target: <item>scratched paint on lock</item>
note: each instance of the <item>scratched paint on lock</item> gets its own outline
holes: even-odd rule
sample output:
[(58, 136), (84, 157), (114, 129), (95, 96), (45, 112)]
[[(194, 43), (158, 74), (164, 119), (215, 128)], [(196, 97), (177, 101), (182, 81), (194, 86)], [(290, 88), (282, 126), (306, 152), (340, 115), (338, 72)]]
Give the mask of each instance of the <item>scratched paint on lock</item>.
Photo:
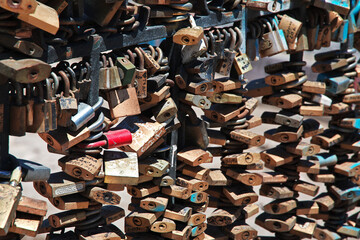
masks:
[(69, 194), (80, 192), (85, 190), (85, 185), (82, 183), (77, 183), (74, 185), (66, 186), (58, 188), (54, 191), (54, 195), (53, 197), (68, 195), (71, 195)]

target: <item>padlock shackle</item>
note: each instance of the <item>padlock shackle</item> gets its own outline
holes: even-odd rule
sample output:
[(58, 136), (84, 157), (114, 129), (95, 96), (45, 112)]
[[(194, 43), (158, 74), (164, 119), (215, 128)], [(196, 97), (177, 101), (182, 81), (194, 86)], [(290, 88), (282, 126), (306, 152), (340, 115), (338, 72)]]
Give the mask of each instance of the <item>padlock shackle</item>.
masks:
[(152, 59), (153, 57), (155, 60), (156, 55), (156, 52), (153, 46), (149, 44), (147, 46), (148, 48), (151, 52)]
[(46, 100), (52, 100), (53, 98), (53, 94), (52, 96), (53, 90), (54, 89), (52, 89), (50, 80), (48, 78), (45, 80), (46, 86)]
[(63, 70), (61, 70), (58, 72), (62, 79), (64, 83), (64, 96), (66, 97), (70, 97), (70, 82), (66, 74)]
[(52, 95), (55, 96), (58, 90), (59, 86), (59, 80), (57, 74), (54, 74), (56, 73), (52, 71), (50, 74), (50, 75), (52, 78), (54, 83), (54, 87), (53, 90)]
[(69, 75), (71, 78), (71, 88), (69, 88), (73, 91), (75, 91), (78, 89), (76, 88), (77, 82), (76, 75), (73, 69), (69, 66), (66, 69), (66, 70), (69, 74)]
[(231, 28), (228, 29), (228, 30), (230, 34), (231, 38), (230, 43), (229, 50), (232, 51), (235, 49), (236, 40), (237, 38), (236, 39), (236, 34), (234, 30)]
[(223, 27), (222, 32), (224, 36), (224, 41), (223, 39), (225, 48), (227, 47), (230, 39), (230, 33), (224, 28)]
[(104, 101), (104, 99), (100, 96), (99, 95), (98, 100), (92, 107), (94, 111), (97, 111), (102, 105)]
[(17, 166), (12, 172), (10, 177), (9, 184), (11, 186), (15, 187), (19, 185), (21, 180), (22, 174), (22, 168), (19, 166)]
[(101, 56), (102, 64), (103, 66), (101, 67), (105, 68), (108, 67), (108, 62), (106, 57), (103, 53)]
[(101, 112), (99, 115), (98, 119), (91, 125), (88, 127), (89, 131), (92, 131), (100, 126), (101, 126), (104, 121), (104, 114)]
[(157, 63), (161, 64), (163, 59), (163, 52), (161, 48), (160, 47), (156, 47), (155, 49), (158, 54), (158, 58), (156, 60)]
[(208, 50), (211, 55), (214, 55), (215, 51), (215, 38), (211, 31), (208, 31), (209, 41), (210, 47), (210, 49), (208, 45)]
[(240, 51), (241, 44), (243, 43), (243, 37), (241, 31), (238, 27), (235, 27), (234, 29), (237, 34), (238, 38), (238, 40), (235, 46), (235, 51)]
[(129, 57), (130, 62), (135, 65), (135, 57), (133, 53), (130, 49), (127, 49), (127, 53)]
[(109, 67), (114, 67), (114, 64), (111, 56), (110, 56), (108, 57), (107, 57), (109, 65)]
[(134, 49), (136, 53), (139, 60), (139, 70), (144, 70), (144, 63), (145, 59), (144, 61), (144, 56), (140, 49), (137, 47)]

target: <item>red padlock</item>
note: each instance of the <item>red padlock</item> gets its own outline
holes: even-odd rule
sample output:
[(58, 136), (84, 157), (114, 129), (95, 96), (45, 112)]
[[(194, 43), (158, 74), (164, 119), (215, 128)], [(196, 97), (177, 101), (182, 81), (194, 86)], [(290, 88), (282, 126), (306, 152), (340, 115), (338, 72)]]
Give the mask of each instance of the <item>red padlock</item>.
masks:
[(102, 147), (106, 149), (117, 148), (123, 146), (128, 145), (132, 143), (132, 136), (130, 131), (126, 129), (121, 129), (119, 130), (109, 131), (104, 133), (104, 135), (105, 139), (99, 141), (87, 143), (80, 143), (76, 146), (80, 148), (86, 149), (90, 149)]

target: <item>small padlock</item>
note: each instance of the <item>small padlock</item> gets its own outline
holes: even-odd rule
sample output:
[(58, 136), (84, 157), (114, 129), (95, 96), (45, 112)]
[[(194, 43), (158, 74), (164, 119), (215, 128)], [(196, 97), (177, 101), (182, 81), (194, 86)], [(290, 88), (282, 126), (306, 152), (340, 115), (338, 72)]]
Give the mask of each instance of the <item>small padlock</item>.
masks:
[(267, 27), (269, 32), (264, 34), (263, 35), (261, 40), (260, 41), (260, 48), (259, 52), (261, 57), (269, 56), (273, 56), (274, 55), (288, 50), (288, 47), (286, 43), (285, 36), (283, 30), (279, 29), (277, 23), (274, 19), (273, 23), (275, 27), (275, 31), (273, 29), (270, 22), (266, 20), (264, 21)]
[(122, 77), (121, 81), (123, 86), (125, 86), (131, 84), (134, 80), (136, 68), (135, 67), (127, 58), (123, 57), (117, 57), (116, 64), (116, 65), (122, 72), (121, 77)]

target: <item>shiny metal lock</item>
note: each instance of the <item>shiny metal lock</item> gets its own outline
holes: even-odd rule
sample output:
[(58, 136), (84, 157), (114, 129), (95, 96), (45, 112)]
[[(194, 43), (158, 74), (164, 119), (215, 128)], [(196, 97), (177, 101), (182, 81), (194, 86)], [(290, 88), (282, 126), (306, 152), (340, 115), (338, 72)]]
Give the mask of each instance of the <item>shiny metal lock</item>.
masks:
[(98, 96), (98, 100), (94, 106), (89, 106), (89, 105), (82, 102), (79, 104), (77, 113), (71, 117), (71, 122), (68, 128), (72, 131), (77, 131), (93, 118), (95, 116), (95, 112), (101, 107), (103, 103), (103, 98)]
[(288, 50), (288, 48), (283, 30), (279, 29), (277, 24), (275, 20), (273, 22), (275, 26), (275, 30), (274, 31), (271, 25), (271, 24), (268, 20), (264, 20), (265, 23), (269, 32), (263, 34), (262, 38), (260, 41), (260, 55), (261, 57), (272, 56), (274, 55)]
[(26, 110), (26, 106), (23, 101), (23, 90), (19, 82), (12, 82), (12, 86), (14, 87), (15, 96), (12, 97), (12, 101), (10, 105), (10, 115), (9, 117), (10, 121), (10, 125), (9, 134), (13, 136), (25, 136), (27, 124), (26, 123), (26, 117), (27, 113)]
[(65, 72), (61, 70), (60, 69), (59, 74), (64, 83), (64, 91), (63, 91), (58, 99), (59, 112), (58, 117), (58, 125), (64, 127), (69, 127), (71, 123), (71, 116), (77, 113), (78, 104), (76, 99), (70, 90), (70, 82)]

